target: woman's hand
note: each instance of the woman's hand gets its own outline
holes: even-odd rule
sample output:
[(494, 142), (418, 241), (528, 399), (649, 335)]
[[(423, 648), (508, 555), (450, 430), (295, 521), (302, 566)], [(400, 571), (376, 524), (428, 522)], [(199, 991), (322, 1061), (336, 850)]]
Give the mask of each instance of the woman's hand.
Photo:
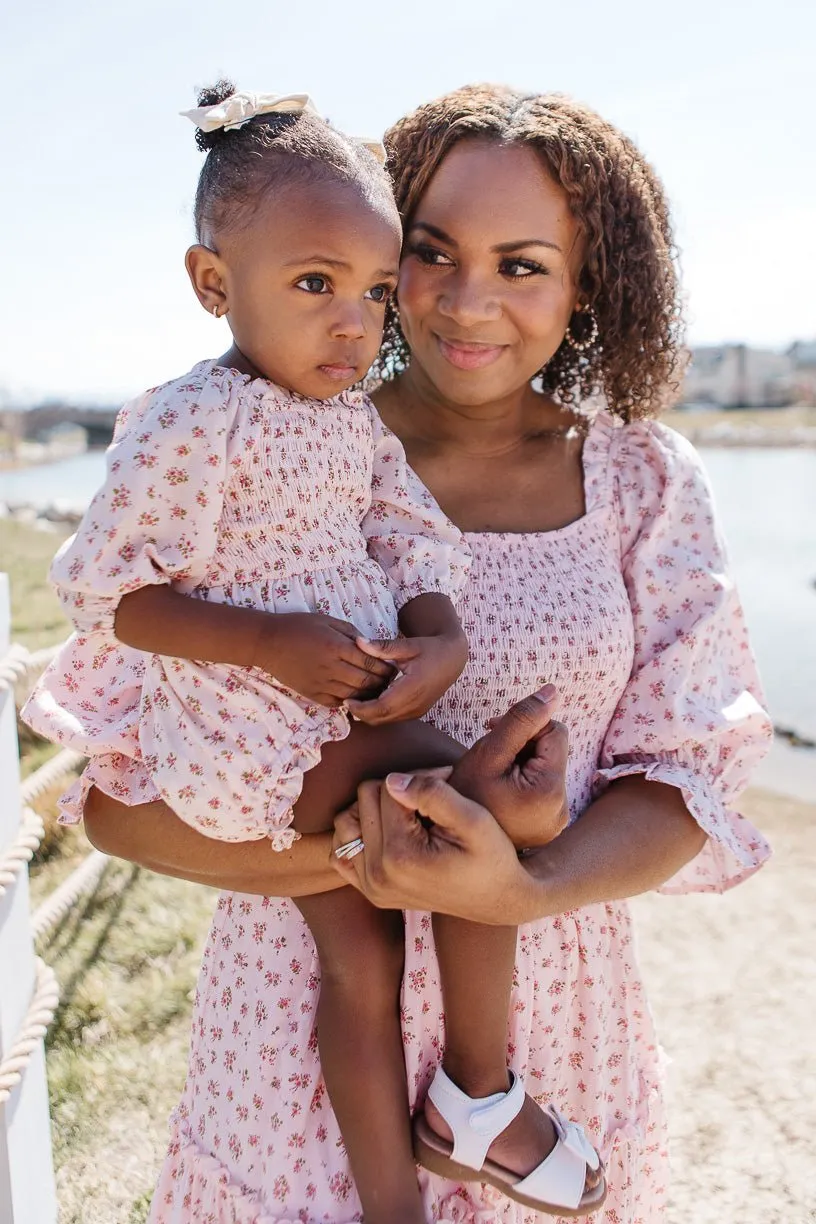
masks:
[[(410, 777), (392, 774), (386, 783), (366, 782), (359, 787), (357, 804), (337, 817), (333, 850), (361, 836), (366, 850), (349, 860), (333, 858), (334, 866), (346, 882), (356, 887), (377, 907), (436, 911), (487, 924), (506, 925), (517, 923), (516, 914), (525, 913), (523, 898), (530, 879), (520, 864), (513, 845), (486, 809), (458, 794), (444, 779), (450, 767)], [(418, 814), (433, 821), (429, 828), (419, 821)]]
[(462, 672), (468, 657), (467, 639), (458, 628), (449, 633), (372, 642), (358, 637), (357, 644), (366, 655), (382, 664), (390, 664), (399, 672), (383, 693), (374, 700), (348, 700), (348, 709), (359, 721), (374, 725), (422, 717), (454, 682)]
[(350, 699), (378, 693), (394, 674), (394, 668), (357, 646), (358, 631), (352, 624), (318, 613), (267, 614), (266, 622), (259, 637), (252, 662), (275, 679), (310, 700), (329, 707), (338, 706)]
[(491, 720), (490, 730), (473, 745), (454, 767), (449, 783), (459, 792), (487, 808), (518, 849), (545, 846), (561, 833), (570, 821), (566, 790), (566, 771), (568, 759), (568, 734), (564, 724), (554, 721), (559, 702), (555, 687), (549, 683), (536, 693), (513, 706), (503, 718)]
[[(556, 691), (550, 686), (514, 705), (455, 767), (414, 776), (391, 774), (384, 784), (366, 783), (359, 789), (357, 805), (336, 819), (334, 847), (362, 837), (366, 850), (349, 860), (334, 860), (339, 873), (379, 907), (437, 910), (474, 921), (501, 925), (528, 920), (534, 882), (518, 861), (515, 846), (494, 817), (494, 807), (508, 827), (521, 831), (520, 840), (528, 845), (531, 834), (553, 839), (567, 821), (563, 784), (567, 754), (566, 731), (550, 717)], [(472, 798), (463, 797), (447, 780), (460, 771)], [(432, 820), (430, 828), (420, 821), (417, 814)], [(484, 796), (491, 808), (475, 799)]]

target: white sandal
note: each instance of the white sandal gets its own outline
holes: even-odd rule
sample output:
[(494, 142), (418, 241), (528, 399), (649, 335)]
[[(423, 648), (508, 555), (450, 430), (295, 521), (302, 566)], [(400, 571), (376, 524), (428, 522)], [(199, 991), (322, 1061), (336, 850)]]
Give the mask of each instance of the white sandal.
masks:
[(558, 1138), (550, 1154), (528, 1176), (522, 1177), (486, 1158), (489, 1147), (521, 1111), (526, 1098), (522, 1080), (512, 1072), (510, 1091), (478, 1099), (470, 1097), (460, 1090), (439, 1065), (427, 1095), (452, 1131), (453, 1141), (447, 1141), (433, 1131), (421, 1112), (415, 1116), (413, 1126), (414, 1152), (417, 1161), (430, 1171), (453, 1180), (477, 1180), (494, 1186), (514, 1201), (542, 1213), (572, 1217), (588, 1214), (601, 1206), (607, 1195), (607, 1184), (602, 1172), (598, 1185), (585, 1192), (587, 1170), (602, 1170), (600, 1158), (579, 1124), (567, 1120), (551, 1105), (545, 1111), (552, 1120)]

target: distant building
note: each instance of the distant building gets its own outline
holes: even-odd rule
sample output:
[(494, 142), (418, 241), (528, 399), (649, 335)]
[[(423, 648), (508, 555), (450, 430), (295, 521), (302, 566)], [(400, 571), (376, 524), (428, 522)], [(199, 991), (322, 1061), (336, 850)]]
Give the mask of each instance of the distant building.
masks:
[(73, 457), (85, 453), (88, 448), (88, 433), (82, 426), (69, 422), (62, 422), (47, 428), (40, 430), (33, 439), (22, 439), (17, 444), (17, 457), (27, 463), (49, 462)]
[(86, 431), (88, 446), (106, 446), (110, 443), (118, 408), (95, 405), (66, 404), (61, 401), (51, 401), (18, 411), (16, 415), (18, 422), (18, 432), (23, 437), (32, 441), (38, 440), (49, 430), (62, 425), (79, 426)]
[(691, 360), (684, 382), (682, 397), (683, 403), (724, 408), (757, 407), (780, 407), (794, 402), (793, 361), (789, 353), (755, 349), (744, 345), (699, 346), (691, 351)]
[(84, 453), (88, 447), (88, 435), (85, 428), (72, 422), (62, 422), (40, 432), (38, 439), (47, 449), (52, 459), (61, 459)]
[(792, 364), (792, 392), (796, 403), (816, 406), (816, 340), (807, 342), (796, 341), (787, 352)]

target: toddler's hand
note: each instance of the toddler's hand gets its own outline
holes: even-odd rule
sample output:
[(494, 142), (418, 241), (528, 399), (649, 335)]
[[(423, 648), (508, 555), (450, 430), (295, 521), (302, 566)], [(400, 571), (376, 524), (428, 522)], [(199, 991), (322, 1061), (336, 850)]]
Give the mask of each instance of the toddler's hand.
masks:
[(423, 716), (460, 675), (468, 658), (467, 640), (461, 632), (424, 637), (399, 638), (387, 641), (371, 641), (358, 637), (357, 644), (367, 656), (393, 665), (400, 672), (380, 696), (373, 700), (352, 699), (347, 702), (348, 710), (363, 723), (376, 724), (406, 720)]
[(317, 613), (270, 614), (268, 627), (261, 636), (253, 663), (279, 682), (314, 702), (331, 707), (340, 705), (353, 696), (378, 694), (395, 674), (395, 668), (357, 645), (358, 630), (347, 622)]

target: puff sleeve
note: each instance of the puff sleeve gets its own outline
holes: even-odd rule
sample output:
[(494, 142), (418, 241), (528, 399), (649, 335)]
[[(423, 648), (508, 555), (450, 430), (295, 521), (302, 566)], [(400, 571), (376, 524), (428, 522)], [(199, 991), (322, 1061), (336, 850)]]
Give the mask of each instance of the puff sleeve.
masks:
[(78, 633), (113, 632), (115, 609), (123, 595), (150, 584), (176, 583), (190, 591), (203, 579), (215, 552), (217, 531), (229, 471), (240, 463), (234, 428), (242, 388), (233, 376), (196, 375), (194, 370), (191, 375), (144, 394), (124, 407), (117, 418), (113, 441), (108, 451), (106, 479), (87, 510), (76, 534), (63, 545), (51, 565), (51, 579), (65, 610)]
[(372, 502), (361, 523), (368, 553), (381, 566), (398, 609), (418, 595), (435, 592), (444, 594), (453, 599), (465, 583), (470, 567), (470, 554), (462, 534), (446, 517), (428, 491), (409, 467), (401, 441), (382, 423), (373, 405), (369, 405), (372, 421), (373, 445)]
[(661, 425), (637, 423), (619, 430), (609, 458), (620, 520), (622, 568), (634, 619), (635, 653), (632, 673), (605, 738), (595, 782), (596, 794), (615, 778), (636, 774), (680, 788), (687, 807), (709, 838), (701, 852), (661, 888), (663, 892), (724, 891), (754, 872), (771, 853), (763, 837), (733, 807), (755, 767), (770, 747), (772, 733), (738, 595), (729, 572), (724, 542), (717, 523), (710, 486), (698, 455), (684, 438)]

